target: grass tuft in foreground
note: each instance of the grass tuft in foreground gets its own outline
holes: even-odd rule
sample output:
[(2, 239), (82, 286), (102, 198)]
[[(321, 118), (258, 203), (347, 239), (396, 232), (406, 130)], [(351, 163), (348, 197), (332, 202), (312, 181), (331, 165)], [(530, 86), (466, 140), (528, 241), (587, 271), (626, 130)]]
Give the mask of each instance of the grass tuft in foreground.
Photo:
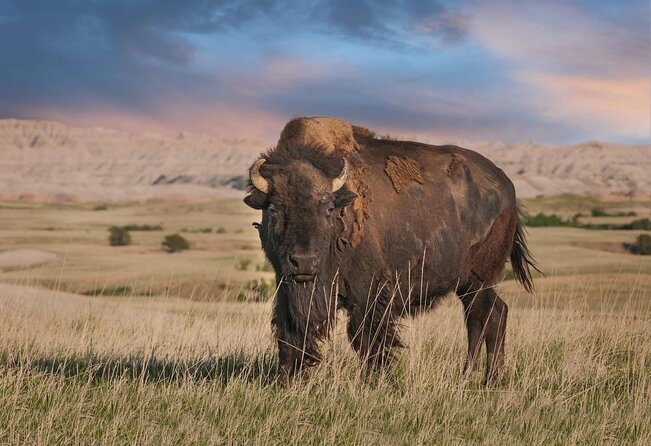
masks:
[(274, 382), (276, 363), (270, 325), (271, 303), (206, 303), (159, 297), (94, 298), (68, 294), (30, 294), (27, 287), (0, 288), (0, 408), (0, 444), (369, 444), (418, 444), (470, 442), (488, 444), (651, 444), (651, 373), (651, 312), (647, 287), (633, 287), (627, 296), (613, 293), (618, 284), (597, 289), (584, 282), (569, 290), (555, 285), (555, 277), (540, 280), (539, 295), (521, 297), (505, 288), (502, 293), (511, 306), (507, 347), (508, 353), (504, 385), (493, 389), (480, 386), (481, 374), (468, 377), (460, 374), (466, 345), (460, 304), (452, 297), (431, 314), (407, 322), (403, 336), (409, 347), (401, 352), (393, 371), (370, 382), (362, 377), (346, 339), (342, 314), (333, 340), (325, 346), (325, 362), (289, 388), (283, 389)]

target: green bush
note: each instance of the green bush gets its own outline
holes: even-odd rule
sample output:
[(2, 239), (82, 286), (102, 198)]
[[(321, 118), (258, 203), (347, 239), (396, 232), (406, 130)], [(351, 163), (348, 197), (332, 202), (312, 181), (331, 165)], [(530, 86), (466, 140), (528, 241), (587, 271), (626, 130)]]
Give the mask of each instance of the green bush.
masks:
[(164, 228), (160, 225), (151, 225), (147, 224), (141, 225), (133, 224), (129, 224), (122, 227), (128, 231), (160, 231)]
[(248, 270), (249, 265), (251, 264), (251, 260), (247, 258), (242, 258), (244, 259), (240, 259), (239, 262), (235, 265), (236, 269), (244, 271)]
[(526, 226), (535, 227), (541, 227), (564, 226), (573, 226), (572, 221), (566, 220), (554, 214), (550, 215), (540, 213), (534, 216), (525, 215), (523, 218), (523, 222)]
[(637, 216), (636, 212), (632, 211), (627, 212), (621, 211), (613, 212), (609, 212), (601, 208), (593, 208), (591, 211), (591, 215), (594, 217), (614, 217)]
[(164, 250), (170, 253), (178, 252), (184, 250), (186, 250), (190, 248), (189, 242), (185, 238), (178, 234), (170, 234), (172, 235), (167, 235), (162, 243), (162, 246)]
[(594, 217), (605, 217), (610, 215), (606, 212), (606, 211), (601, 208), (593, 208), (591, 211), (591, 216)]
[(265, 261), (264, 263), (256, 265), (256, 271), (269, 272), (273, 271), (272, 265), (269, 262)]
[(110, 233), (109, 238), (109, 242), (111, 246), (125, 246), (131, 244), (131, 238), (129, 232), (123, 227), (113, 226), (109, 228)]
[(645, 234), (640, 234), (637, 238), (635, 242), (631, 247), (631, 251), (636, 254), (641, 255), (651, 255), (651, 235)]
[(190, 229), (186, 228), (182, 228), (179, 232), (190, 233), (212, 233), (214, 228), (210, 227), (205, 227), (204, 228)]
[[(540, 213), (534, 216), (526, 215), (522, 218), (524, 225), (532, 227), (551, 227), (555, 226), (574, 227), (586, 229), (603, 230), (651, 230), (651, 221), (647, 218), (639, 219), (629, 223), (580, 223), (581, 214), (575, 214), (572, 219), (567, 220), (554, 214), (549, 215)], [(599, 208), (594, 208), (591, 212), (592, 217), (611, 216), (630, 216), (632, 212), (609, 214)]]
[(631, 222), (631, 228), (634, 230), (651, 230), (651, 220), (648, 218), (644, 218), (642, 219), (638, 219)]
[(107, 287), (95, 289), (87, 290), (80, 293), (87, 296), (127, 296), (135, 294), (135, 289), (131, 286), (115, 286), (113, 287)]
[(237, 300), (241, 302), (248, 301), (261, 302), (265, 302), (273, 298), (276, 288), (275, 280), (269, 280), (262, 278), (250, 281), (245, 287), (243, 291), (238, 294)]

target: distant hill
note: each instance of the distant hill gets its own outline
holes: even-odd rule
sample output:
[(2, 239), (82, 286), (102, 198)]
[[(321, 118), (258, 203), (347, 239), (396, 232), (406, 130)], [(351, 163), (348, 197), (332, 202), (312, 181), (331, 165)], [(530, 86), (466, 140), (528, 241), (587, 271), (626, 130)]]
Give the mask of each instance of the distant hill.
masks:
[[(163, 198), (194, 199), (237, 194), (248, 166), (270, 144), (243, 139), (224, 139), (201, 135), (181, 133), (176, 138), (152, 134), (135, 134), (100, 128), (82, 128), (49, 121), (15, 120), (0, 120), (0, 199), (16, 199), (54, 201), (109, 201), (136, 200), (156, 197)], [(590, 141), (579, 145), (553, 146), (530, 143), (507, 144), (501, 143), (461, 144), (487, 155), (513, 179), (520, 197), (568, 193), (604, 196), (651, 196), (651, 146), (638, 146)]]
[(523, 143), (510, 144), (498, 143), (483, 144), (473, 148), (492, 160), (506, 172), (515, 184), (518, 194), (522, 197), (531, 197), (539, 195), (554, 195), (569, 193), (580, 195), (638, 197), (651, 196), (651, 145), (638, 146), (594, 141), (589, 141), (581, 144), (557, 146)]
[(101, 128), (81, 128), (50, 121), (0, 120), (0, 198), (54, 201), (77, 201), (100, 200), (115, 201), (143, 199), (156, 197), (188, 199), (209, 197), (235, 193), (232, 186), (242, 182), (238, 176), (245, 175), (247, 166), (265, 147), (264, 143), (241, 139), (224, 139), (201, 135), (181, 133), (175, 138), (152, 134), (134, 134)]

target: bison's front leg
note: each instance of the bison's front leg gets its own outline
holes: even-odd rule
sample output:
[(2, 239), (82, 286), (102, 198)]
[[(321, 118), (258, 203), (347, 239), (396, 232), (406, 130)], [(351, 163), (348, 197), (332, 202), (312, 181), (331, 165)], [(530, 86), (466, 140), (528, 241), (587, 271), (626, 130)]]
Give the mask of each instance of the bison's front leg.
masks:
[(393, 300), (389, 297), (381, 294), (369, 301), (367, 305), (354, 308), (349, 313), (349, 321), (347, 329), (349, 339), (368, 372), (373, 372), (384, 368), (392, 362), (392, 348), (402, 346), (398, 331), (397, 320), (400, 316), (394, 310)]
[(321, 360), (319, 345), (321, 341), (329, 335), (334, 314), (334, 307), (332, 310), (322, 302), (309, 306), (305, 310), (303, 303), (290, 297), (285, 293), (279, 292), (276, 302), (272, 324), (276, 333), (279, 357), (279, 380), (284, 384), (291, 382), (292, 378), (306, 368), (318, 364)]
[(308, 352), (301, 348), (298, 341), (295, 336), (288, 336), (288, 333), (284, 333), (277, 338), (279, 359), (279, 367), (278, 371), (279, 381), (284, 385), (290, 383), (294, 376), (301, 371), (306, 364), (304, 361), (305, 357)]

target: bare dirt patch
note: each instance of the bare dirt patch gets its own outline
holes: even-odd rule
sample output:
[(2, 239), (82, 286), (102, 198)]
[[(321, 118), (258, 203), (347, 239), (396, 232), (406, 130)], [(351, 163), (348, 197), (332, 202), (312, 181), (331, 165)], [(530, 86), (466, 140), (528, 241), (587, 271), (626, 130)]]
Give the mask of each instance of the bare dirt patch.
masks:
[(43, 265), (57, 260), (59, 256), (54, 253), (42, 250), (25, 248), (26, 249), (17, 249), (0, 252), (0, 270), (7, 271), (28, 268)]

